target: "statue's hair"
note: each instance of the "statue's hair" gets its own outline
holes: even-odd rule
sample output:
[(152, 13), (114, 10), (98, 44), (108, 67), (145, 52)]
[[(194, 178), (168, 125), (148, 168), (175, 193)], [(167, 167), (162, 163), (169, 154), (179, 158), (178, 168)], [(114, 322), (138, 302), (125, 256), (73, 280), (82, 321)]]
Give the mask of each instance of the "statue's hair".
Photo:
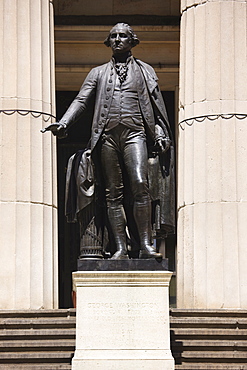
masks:
[(110, 39), (112, 31), (115, 27), (119, 26), (126, 27), (131, 38), (131, 46), (134, 47), (140, 43), (139, 39), (138, 38), (131, 27), (126, 23), (117, 23), (110, 31), (108, 37), (105, 39), (104, 43), (108, 48), (110, 45)]

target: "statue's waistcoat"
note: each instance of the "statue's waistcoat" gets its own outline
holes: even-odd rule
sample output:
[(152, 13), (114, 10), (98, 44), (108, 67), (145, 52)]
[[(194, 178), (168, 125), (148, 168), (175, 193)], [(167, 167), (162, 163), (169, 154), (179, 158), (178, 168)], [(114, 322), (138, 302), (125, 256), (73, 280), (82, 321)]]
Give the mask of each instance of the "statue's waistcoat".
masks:
[[(99, 72), (97, 84), (97, 92), (96, 97), (95, 112), (93, 120), (92, 129), (91, 148), (94, 148), (109, 118), (109, 113), (111, 110), (112, 100), (116, 82), (114, 65), (112, 61), (103, 66), (99, 68)], [(135, 61), (134, 66), (136, 86), (138, 95), (141, 112), (144, 120), (150, 128), (151, 132), (154, 133), (154, 120), (153, 111), (151, 103), (145, 82), (140, 68)]]

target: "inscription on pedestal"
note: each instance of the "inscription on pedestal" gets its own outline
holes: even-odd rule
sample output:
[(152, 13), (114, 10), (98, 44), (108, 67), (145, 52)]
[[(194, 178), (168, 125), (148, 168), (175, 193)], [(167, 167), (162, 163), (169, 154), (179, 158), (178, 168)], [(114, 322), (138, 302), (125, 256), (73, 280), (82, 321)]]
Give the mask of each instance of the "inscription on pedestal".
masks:
[[(164, 289), (159, 287), (143, 287), (141, 290), (134, 287), (111, 287), (103, 289), (99, 287), (93, 288), (85, 288), (79, 287), (80, 293), (78, 305), (82, 304), (84, 308), (82, 317), (78, 318), (82, 327), (87, 328), (86, 332), (79, 333), (84, 339), (84, 348), (91, 348), (92, 345), (99, 349), (104, 349), (107, 343), (111, 348), (134, 349), (155, 349), (160, 348), (160, 344), (168, 343), (167, 339), (168, 325), (168, 316), (164, 309), (168, 304)], [(99, 330), (101, 334), (101, 340), (95, 342), (95, 334)]]

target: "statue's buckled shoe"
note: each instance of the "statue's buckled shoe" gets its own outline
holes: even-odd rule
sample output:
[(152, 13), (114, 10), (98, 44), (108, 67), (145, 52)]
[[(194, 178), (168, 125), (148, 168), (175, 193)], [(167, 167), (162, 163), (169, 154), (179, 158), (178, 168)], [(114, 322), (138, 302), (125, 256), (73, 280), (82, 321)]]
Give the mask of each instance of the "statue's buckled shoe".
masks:
[(129, 259), (129, 257), (127, 251), (118, 251), (110, 258), (113, 260), (118, 260)]
[(153, 258), (158, 259), (162, 259), (162, 257), (163, 257), (161, 253), (154, 251), (156, 250), (152, 247), (145, 247), (144, 249), (140, 250), (139, 257), (139, 259), (148, 259)]

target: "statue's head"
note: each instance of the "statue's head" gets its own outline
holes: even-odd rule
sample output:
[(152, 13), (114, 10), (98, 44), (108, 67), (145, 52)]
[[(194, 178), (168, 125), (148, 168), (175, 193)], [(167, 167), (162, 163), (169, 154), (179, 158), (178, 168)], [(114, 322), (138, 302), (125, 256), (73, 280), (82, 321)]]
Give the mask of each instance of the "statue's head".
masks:
[(110, 32), (108, 36), (104, 42), (105, 45), (112, 48), (113, 54), (120, 54), (125, 53), (131, 50), (131, 48), (139, 44), (139, 40), (135, 34), (133, 30), (128, 24), (124, 23), (117, 23), (110, 31)]

